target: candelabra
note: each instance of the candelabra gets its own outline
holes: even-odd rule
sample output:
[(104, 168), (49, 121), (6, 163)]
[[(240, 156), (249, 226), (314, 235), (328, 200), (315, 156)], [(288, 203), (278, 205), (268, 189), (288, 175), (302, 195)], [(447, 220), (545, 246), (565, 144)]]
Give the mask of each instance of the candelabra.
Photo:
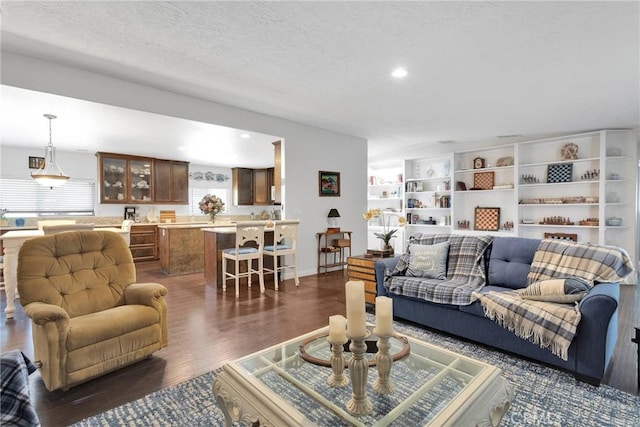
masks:
[(349, 383), (349, 378), (344, 374), (345, 360), (343, 353), (343, 346), (344, 342), (330, 342), (332, 349), (332, 354), (330, 359), (332, 371), (327, 380), (328, 385), (332, 387), (346, 387)]
[(366, 394), (366, 388), (369, 364), (365, 355), (366, 350), (365, 335), (356, 337), (350, 337), (351, 343), (349, 348), (351, 352), (351, 357), (348, 364), (350, 377), (352, 385), (352, 391), (351, 398), (347, 403), (347, 410), (354, 415), (364, 415), (370, 413), (373, 408), (372, 403)]
[(374, 391), (380, 394), (391, 394), (394, 390), (394, 386), (390, 379), (390, 373), (393, 361), (393, 358), (389, 351), (391, 347), (389, 340), (393, 336), (390, 334), (381, 335), (377, 328), (373, 331), (378, 337), (377, 345), (378, 351), (375, 356), (376, 365), (378, 373), (378, 377), (373, 384)]

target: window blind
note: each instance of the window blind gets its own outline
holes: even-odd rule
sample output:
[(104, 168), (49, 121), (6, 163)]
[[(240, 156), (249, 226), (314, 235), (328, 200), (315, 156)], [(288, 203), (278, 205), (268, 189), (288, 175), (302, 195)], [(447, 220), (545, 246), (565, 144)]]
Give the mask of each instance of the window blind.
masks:
[(38, 216), (55, 215), (94, 215), (95, 190), (95, 182), (91, 180), (83, 181), (69, 181), (62, 186), (51, 189), (43, 186), (33, 180), (0, 178), (0, 207), (6, 209), (9, 216), (13, 214), (34, 214)]

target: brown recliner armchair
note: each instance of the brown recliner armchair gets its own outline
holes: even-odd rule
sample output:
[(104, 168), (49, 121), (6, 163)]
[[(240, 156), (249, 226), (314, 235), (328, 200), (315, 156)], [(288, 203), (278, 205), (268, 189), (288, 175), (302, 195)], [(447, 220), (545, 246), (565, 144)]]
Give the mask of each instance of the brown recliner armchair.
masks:
[(130, 251), (121, 235), (108, 231), (74, 231), (26, 240), (19, 252), (17, 278), (20, 301), (27, 315), (32, 321), (32, 331), (36, 361), (41, 363), (40, 371), (47, 390), (66, 389), (147, 357), (155, 351), (167, 345), (167, 308), (164, 297), (168, 290), (158, 283), (136, 283), (136, 272)]

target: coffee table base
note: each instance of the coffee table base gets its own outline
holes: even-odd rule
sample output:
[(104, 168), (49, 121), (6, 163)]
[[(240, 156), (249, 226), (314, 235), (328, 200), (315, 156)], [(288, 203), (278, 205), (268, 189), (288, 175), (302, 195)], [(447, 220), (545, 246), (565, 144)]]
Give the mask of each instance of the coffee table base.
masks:
[[(382, 427), (394, 422), (403, 422), (411, 425), (446, 426), (498, 426), (508, 410), (514, 394), (511, 387), (504, 378), (500, 369), (480, 361), (410, 338), (412, 352), (407, 358), (394, 363), (397, 385), (395, 392), (382, 399), (372, 388), (373, 378), (365, 390), (373, 405), (373, 413), (364, 415), (354, 415), (348, 410), (349, 391), (328, 387), (324, 373), (328, 374), (332, 371), (304, 361), (298, 353), (300, 343), (319, 332), (315, 331), (226, 364), (213, 383), (213, 394), (225, 417), (225, 425), (230, 426), (235, 422), (245, 426), (304, 426), (342, 423), (360, 426)], [(309, 348), (313, 353), (326, 357), (331, 351), (325, 339), (320, 339)], [(388, 408), (389, 399), (395, 403)], [(393, 367), (390, 376), (394, 379)]]

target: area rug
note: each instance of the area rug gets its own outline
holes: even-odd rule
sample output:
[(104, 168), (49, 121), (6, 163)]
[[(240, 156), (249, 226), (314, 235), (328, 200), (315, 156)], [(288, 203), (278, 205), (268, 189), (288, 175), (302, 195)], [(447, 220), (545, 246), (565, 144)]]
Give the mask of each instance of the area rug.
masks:
[[(395, 322), (395, 328), (398, 333), (436, 344), (455, 352), (487, 362), (502, 369), (504, 377), (511, 383), (515, 395), (509, 410), (502, 420), (501, 426), (618, 426), (623, 427), (640, 426), (640, 397), (605, 386), (596, 387), (576, 381), (570, 374), (520, 359), (488, 348), (422, 329), (416, 326)], [(213, 397), (211, 388), (214, 378), (221, 370), (217, 370), (172, 387), (160, 390), (145, 397), (81, 421), (74, 426), (220, 426), (224, 425), (224, 417)]]

